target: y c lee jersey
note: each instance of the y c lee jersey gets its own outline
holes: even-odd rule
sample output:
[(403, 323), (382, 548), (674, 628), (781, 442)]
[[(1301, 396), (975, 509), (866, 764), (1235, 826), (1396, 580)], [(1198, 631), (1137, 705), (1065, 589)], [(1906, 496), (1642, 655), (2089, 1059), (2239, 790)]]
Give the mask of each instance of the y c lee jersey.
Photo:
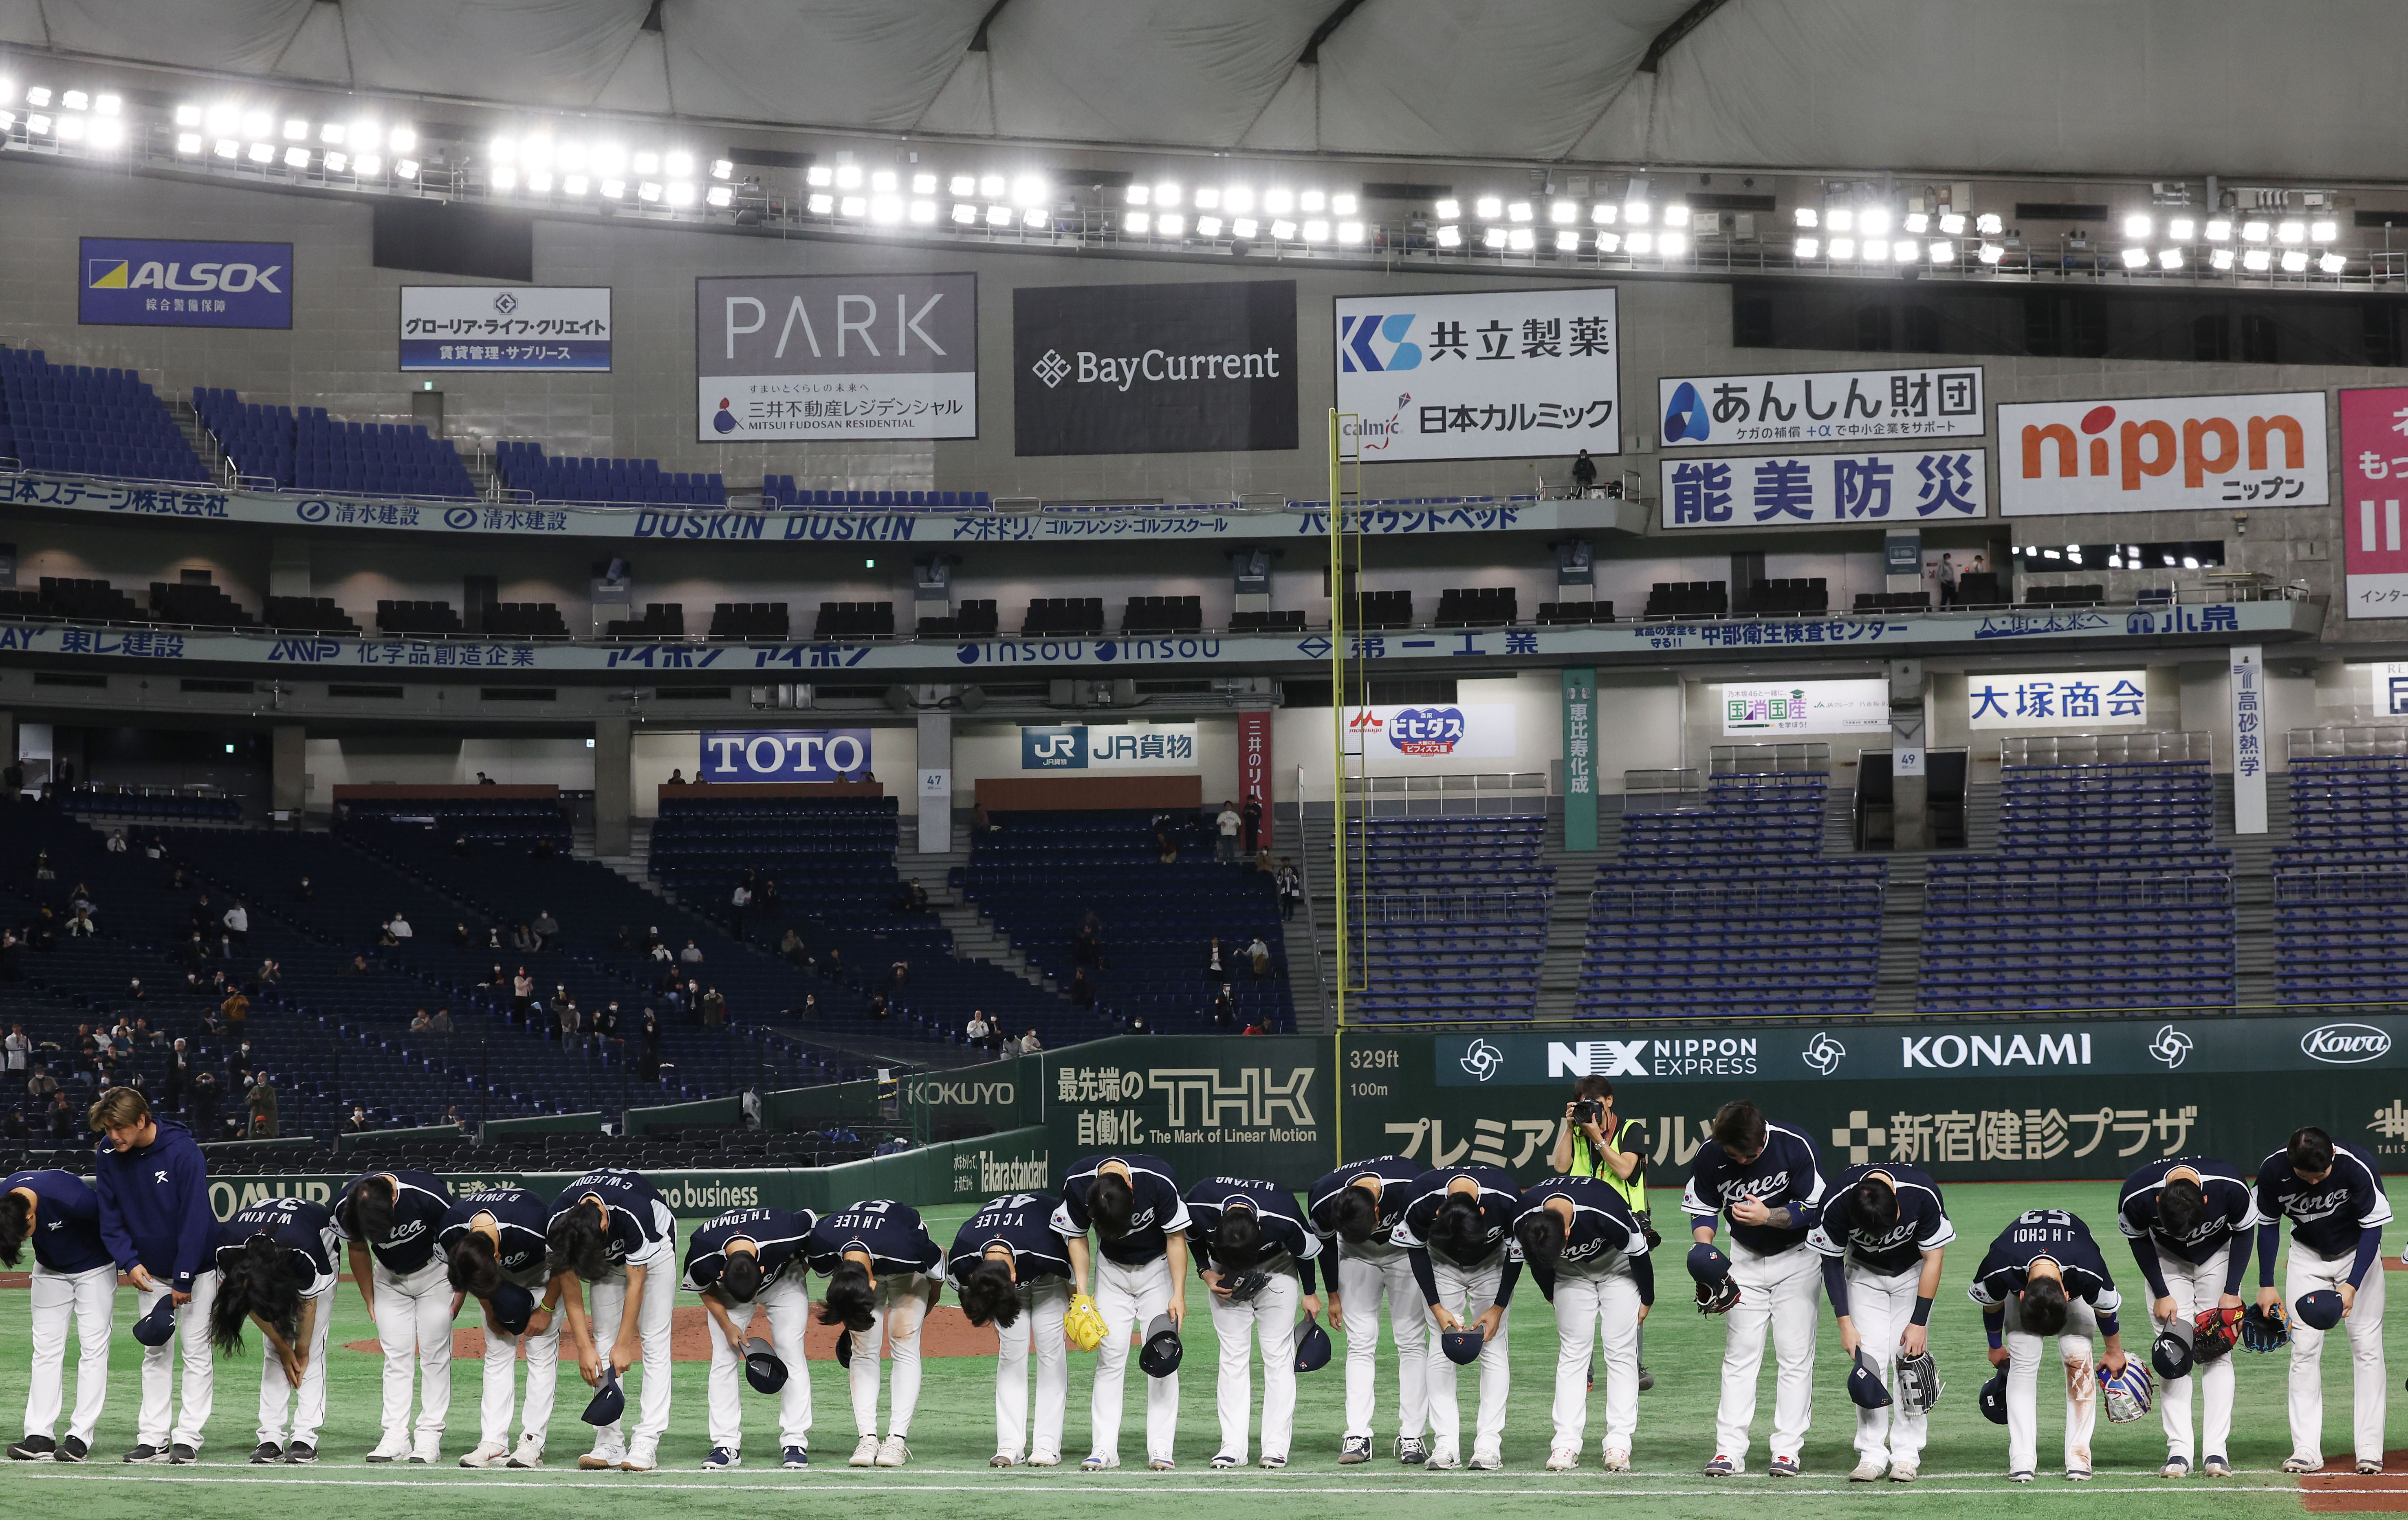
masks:
[(990, 1248), (1000, 1244), (1011, 1253), (1015, 1282), (1024, 1286), (1046, 1277), (1070, 1279), (1071, 1269), (1065, 1242), (1052, 1224), (1060, 1200), (1045, 1193), (1025, 1193), (1000, 1197), (987, 1202), (958, 1231), (948, 1259), (948, 1275), (957, 1289), (975, 1271)]

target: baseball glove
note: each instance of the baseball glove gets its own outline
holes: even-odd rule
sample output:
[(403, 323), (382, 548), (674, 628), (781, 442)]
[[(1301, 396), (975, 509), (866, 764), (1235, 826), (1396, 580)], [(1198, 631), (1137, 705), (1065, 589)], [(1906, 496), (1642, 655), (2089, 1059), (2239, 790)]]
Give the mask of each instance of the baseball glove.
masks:
[(2243, 1321), (2243, 1310), (2237, 1306), (2228, 1309), (2210, 1308), (2197, 1312), (2194, 1321), (2193, 1354), (2195, 1361), (2203, 1364), (2212, 1362), (2227, 1355), (2238, 1341)]
[(1092, 1298), (1083, 1294), (1074, 1295), (1064, 1315), (1065, 1335), (1071, 1345), (1082, 1352), (1095, 1351), (1103, 1341), (1107, 1333), (1105, 1324)]
[(1726, 1277), (1712, 1283), (1700, 1282), (1696, 1284), (1696, 1306), (1700, 1314), (1716, 1315), (1727, 1313), (1740, 1299), (1740, 1288), (1730, 1278)]
[(2128, 1360), (2121, 1372), (2111, 1372), (2102, 1366), (2098, 1374), (2109, 1421), (2119, 1424), (2136, 1421), (2147, 1414), (2153, 1406), (2154, 1385), (2147, 1369), (2137, 1360)]
[(1247, 1269), (1226, 1275), (1221, 1283), (1231, 1302), (1247, 1302), (1256, 1296), (1270, 1281), (1270, 1273), (1255, 1269)]
[(1935, 1406), (1945, 1386), (1938, 1377), (1934, 1360), (1928, 1350), (1913, 1357), (1901, 1354), (1894, 1361), (1892, 1389), (1899, 1405), (1926, 1413)]
[(2290, 1337), (2287, 1313), (2278, 1302), (2272, 1309), (2254, 1304), (2249, 1306), (2240, 1321), (2241, 1344), (2253, 1353), (2266, 1353), (2284, 1348), (2289, 1344)]

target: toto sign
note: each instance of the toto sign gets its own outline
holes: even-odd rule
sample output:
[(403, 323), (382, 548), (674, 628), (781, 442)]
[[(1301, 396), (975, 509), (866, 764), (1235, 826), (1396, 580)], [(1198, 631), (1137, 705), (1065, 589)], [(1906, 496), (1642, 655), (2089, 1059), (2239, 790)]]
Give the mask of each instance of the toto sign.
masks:
[(2310, 1058), (2328, 1064), (2363, 1064), (2380, 1059), (2390, 1052), (2393, 1038), (2382, 1029), (2361, 1024), (2343, 1023), (2322, 1025), (2308, 1032), (2300, 1039), (2300, 1051)]
[(871, 753), (871, 732), (866, 728), (774, 731), (705, 731), (700, 737), (697, 776), (708, 782), (828, 782), (860, 776), (867, 770)]

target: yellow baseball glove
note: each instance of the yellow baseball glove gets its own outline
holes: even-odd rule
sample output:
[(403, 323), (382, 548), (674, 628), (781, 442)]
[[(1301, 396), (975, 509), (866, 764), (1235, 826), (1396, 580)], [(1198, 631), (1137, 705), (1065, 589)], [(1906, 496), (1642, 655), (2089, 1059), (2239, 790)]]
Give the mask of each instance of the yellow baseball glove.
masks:
[(1091, 1352), (1099, 1347), (1106, 1336), (1106, 1326), (1092, 1298), (1083, 1294), (1075, 1294), (1064, 1316), (1065, 1332), (1070, 1345), (1082, 1352)]

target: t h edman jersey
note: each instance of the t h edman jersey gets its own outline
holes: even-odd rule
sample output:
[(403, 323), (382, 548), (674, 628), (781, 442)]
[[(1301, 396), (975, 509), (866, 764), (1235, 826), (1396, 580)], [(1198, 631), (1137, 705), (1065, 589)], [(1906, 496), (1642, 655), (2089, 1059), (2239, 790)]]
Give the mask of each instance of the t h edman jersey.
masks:
[(447, 1212), (437, 1232), (437, 1244), (448, 1254), (459, 1239), (467, 1234), (475, 1218), (481, 1213), (492, 1215), (495, 1226), (497, 1263), (505, 1272), (522, 1275), (544, 1264), (547, 1253), (546, 1232), (552, 1210), (539, 1195), (517, 1186), (478, 1190), (460, 1197)]
[[(1851, 1259), (1879, 1276), (1891, 1277), (1920, 1269), (1923, 1252), (1946, 1246), (1956, 1236), (1938, 1185), (1922, 1169), (1900, 1163), (1853, 1167), (1831, 1183), (1807, 1240), (1822, 1255)], [(1877, 1239), (1857, 1234), (1848, 1215), (1844, 1200), (1867, 1177), (1876, 1174), (1886, 1176), (1894, 1185), (1899, 1213), (1894, 1227)]]
[(1089, 1201), (1101, 1168), (1115, 1162), (1126, 1169), (1134, 1196), (1129, 1229), (1118, 1239), (1097, 1238), (1101, 1255), (1120, 1266), (1136, 1267), (1162, 1258), (1167, 1253), (1166, 1235), (1185, 1232), (1190, 1221), (1168, 1165), (1154, 1156), (1132, 1154), (1120, 1155), (1092, 1155), (1073, 1164), (1065, 1181), (1060, 1205), (1054, 1215), (1054, 1227), (1066, 1239), (1086, 1235), (1094, 1224)]
[[(2194, 1265), (2204, 1264), (2236, 1237), (2246, 1241), (2246, 1232), (2261, 1222), (2255, 1201), (2255, 1189), (2228, 1162), (2207, 1157), (2183, 1157), (2157, 1160), (2136, 1171), (2124, 1184), (2117, 1219), (2126, 1239), (2150, 1239), (2163, 1252)], [(2202, 1219), (2186, 1237), (2177, 1238), (2165, 1227), (2158, 1214), (2158, 1197), (2170, 1174), (2179, 1169), (2196, 1172), (2206, 1204)]]
[(384, 1176), (393, 1179), (394, 1198), (390, 1233), (382, 1240), (353, 1242), (343, 1225), (341, 1210), (337, 1210), (337, 1226), (346, 1243), (365, 1243), (378, 1265), (395, 1277), (419, 1272), (433, 1259), (437, 1235), (452, 1203), (448, 1187), (437, 1177), (423, 1171), (403, 1170), (367, 1174), (346, 1186), (343, 1197), (369, 1176)]
[(308, 1279), (301, 1290), (304, 1298), (327, 1291), (336, 1284), (339, 1233), (328, 1207), (303, 1198), (265, 1199), (237, 1212), (223, 1223), (214, 1261), (222, 1271), (239, 1260), (252, 1236), (265, 1232), (285, 1248)]
[[(1721, 1146), (1709, 1140), (1696, 1154), (1683, 1204), (1694, 1225), (1710, 1224), (1718, 1213), (1726, 1217), (1734, 1242), (1759, 1255), (1774, 1255), (1804, 1243), (1826, 1193), (1813, 1146), (1802, 1133), (1776, 1124), (1768, 1124), (1765, 1146), (1754, 1159), (1744, 1163), (1733, 1161)], [(1788, 1228), (1742, 1223), (1728, 1214), (1731, 1204), (1751, 1196), (1771, 1210), (1789, 1208), (1796, 1222)]]
[(1052, 1224), (1060, 1199), (1045, 1193), (1024, 1193), (996, 1197), (984, 1204), (958, 1231), (949, 1255), (948, 1277), (958, 1289), (977, 1269), (990, 1248), (1000, 1244), (1011, 1253), (1016, 1283), (1025, 1285), (1047, 1277), (1069, 1280), (1071, 1270), (1066, 1244)]
[(2376, 1167), (2364, 1151), (2344, 1141), (2333, 1141), (2334, 1158), (2331, 1169), (2318, 1184), (2302, 1183), (2291, 1167), (2286, 1152), (2279, 1150), (2264, 1159), (2257, 1181), (2257, 1209), (2265, 1221), (2286, 1217), (2292, 1222), (2294, 1241), (2329, 1261), (2355, 1254), (2363, 1230), (2388, 1225), (2393, 1215)]
[(848, 1252), (860, 1251), (870, 1255), (872, 1275), (938, 1272), (943, 1259), (916, 1210), (893, 1200), (862, 1199), (817, 1220), (805, 1251), (810, 1270), (833, 1276)]
[(757, 1207), (723, 1213), (694, 1232), (688, 1243), (682, 1288), (698, 1292), (717, 1283), (725, 1269), (727, 1243), (740, 1239), (752, 1241), (764, 1285), (776, 1281), (807, 1248), (817, 1219), (810, 1212)]

